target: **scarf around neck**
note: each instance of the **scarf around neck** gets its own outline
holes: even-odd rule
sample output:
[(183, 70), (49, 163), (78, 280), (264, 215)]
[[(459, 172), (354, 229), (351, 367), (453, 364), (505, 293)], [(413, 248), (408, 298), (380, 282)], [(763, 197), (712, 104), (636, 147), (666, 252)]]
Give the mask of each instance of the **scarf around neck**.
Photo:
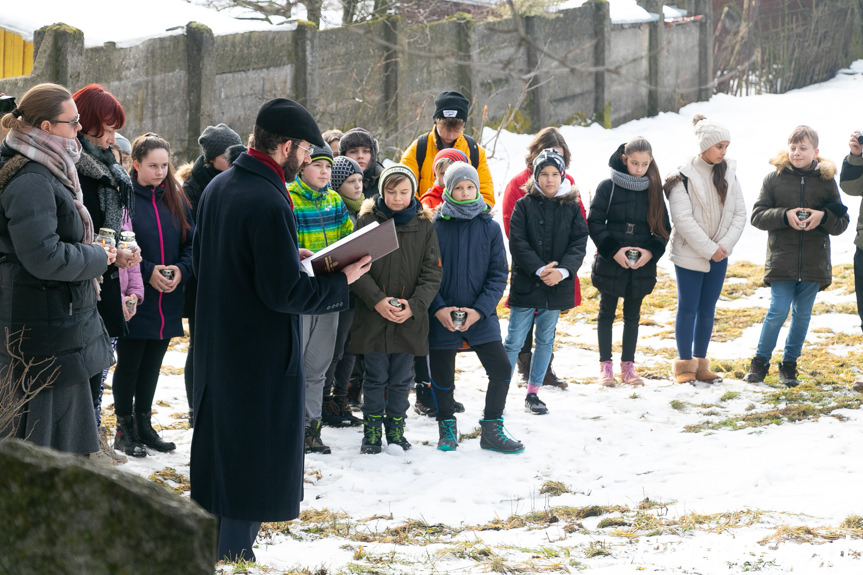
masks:
[(98, 181), (97, 192), (99, 206), (104, 218), (104, 226), (114, 230), (119, 233), (125, 214), (131, 218), (134, 214), (134, 192), (130, 176), (116, 160), (110, 149), (100, 149), (80, 134), (79, 139), (83, 149), (80, 158), (75, 165), (80, 176), (91, 178)]
[(340, 194), (342, 200), (350, 213), (356, 215), (359, 211), (364, 201), (364, 197), (357, 199), (351, 199), (345, 196)]
[(31, 126), (27, 126), (23, 128), (15, 127), (6, 135), (6, 141), (9, 147), (31, 160), (43, 165), (66, 187), (71, 190), (78, 201), (83, 201), (81, 189), (75, 164), (81, 156), (81, 143), (76, 139), (69, 139), (53, 135)]
[(649, 179), (647, 176), (637, 177), (631, 175), (617, 170), (611, 170), (611, 180), (617, 185), (633, 191), (643, 191), (649, 189)]
[(397, 227), (409, 223), (421, 209), (418, 205), (417, 198), (413, 196), (409, 205), (403, 209), (395, 212), (390, 209), (386, 204), (382, 196), (378, 196), (376, 200), (376, 206), (388, 219), (393, 218)]
[[(81, 244), (92, 244), (94, 236), (92, 218), (83, 203), (83, 196), (75, 164), (79, 160), (82, 148), (79, 140), (58, 137), (31, 126), (17, 127), (10, 130), (6, 137), (6, 142), (9, 147), (25, 157), (46, 167), (73, 195), (73, 203), (82, 221), (84, 231)], [(98, 279), (92, 280), (97, 299), (101, 299)]]
[(480, 215), (488, 210), (488, 207), (483, 200), (479, 192), (475, 199), (463, 201), (457, 201), (445, 190), (443, 193), (443, 202), (438, 213), (438, 218), (447, 220), (451, 219), (470, 220)]

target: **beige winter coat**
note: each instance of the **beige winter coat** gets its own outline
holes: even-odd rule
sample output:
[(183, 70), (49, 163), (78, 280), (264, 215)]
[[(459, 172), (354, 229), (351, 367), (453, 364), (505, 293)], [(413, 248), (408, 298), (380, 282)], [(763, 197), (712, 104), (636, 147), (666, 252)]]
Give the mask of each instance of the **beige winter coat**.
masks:
[[(696, 156), (679, 168), (678, 172), (669, 177), (666, 183), (672, 227), (670, 242), (670, 259), (675, 265), (694, 271), (709, 272), (711, 258), (720, 245), (730, 255), (744, 228), (747, 218), (743, 195), (736, 177), (736, 161), (726, 160), (728, 167), (726, 174), (729, 189), (723, 206), (712, 182), (712, 165)], [(686, 178), (686, 185), (683, 179), (681, 175)]]

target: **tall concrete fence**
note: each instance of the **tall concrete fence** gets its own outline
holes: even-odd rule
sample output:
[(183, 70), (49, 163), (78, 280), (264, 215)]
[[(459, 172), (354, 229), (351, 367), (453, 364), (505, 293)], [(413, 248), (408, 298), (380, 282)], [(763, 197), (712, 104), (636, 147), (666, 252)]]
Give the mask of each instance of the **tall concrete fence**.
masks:
[[(60, 24), (45, 27), (35, 33), (33, 69), (31, 75), (0, 80), (0, 91), (18, 96), (39, 82), (57, 82), (73, 90), (93, 82), (102, 84), (119, 98), (129, 118), (122, 132), (130, 138), (147, 131), (155, 131), (173, 144), (177, 161), (193, 159), (199, 152), (196, 139), (205, 126), (224, 121), (242, 135), (250, 133), (258, 107), (268, 99), (283, 96), (298, 100), (310, 109), (323, 129), (363, 126), (378, 136), (384, 155), (394, 157), (420, 133), (430, 128), (434, 96), (442, 90), (459, 90), (473, 102), (468, 128), (476, 134), (484, 126), (501, 126), (532, 134), (547, 125), (598, 122), (607, 126), (677, 108), (713, 94), (713, 18), (711, 0), (689, 0), (689, 16), (677, 22), (611, 23), (607, 1), (591, 0), (582, 6), (550, 15), (479, 22), (459, 15), (443, 21), (408, 27), (398, 16), (337, 29), (320, 30), (302, 21), (295, 29), (255, 32), (215, 37), (207, 26), (190, 22), (180, 34), (150, 40), (124, 49), (111, 44), (85, 49), (82, 31)], [(663, 0), (639, 0), (649, 11), (660, 14)]]

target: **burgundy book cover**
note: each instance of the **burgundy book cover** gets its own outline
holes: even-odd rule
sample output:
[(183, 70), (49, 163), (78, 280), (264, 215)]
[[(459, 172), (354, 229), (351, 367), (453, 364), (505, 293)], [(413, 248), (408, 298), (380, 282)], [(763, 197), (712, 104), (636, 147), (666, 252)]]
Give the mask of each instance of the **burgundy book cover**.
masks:
[(399, 247), (394, 221), (391, 217), (382, 223), (376, 222), (363, 227), (302, 261), (302, 263), (309, 275), (317, 275), (336, 272), (367, 255), (371, 256), (373, 262), (394, 251)]

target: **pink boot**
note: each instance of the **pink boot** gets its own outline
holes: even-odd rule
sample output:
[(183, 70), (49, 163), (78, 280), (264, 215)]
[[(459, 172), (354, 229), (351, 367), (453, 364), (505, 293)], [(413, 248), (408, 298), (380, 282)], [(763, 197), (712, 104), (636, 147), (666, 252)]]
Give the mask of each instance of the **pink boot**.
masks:
[(637, 375), (633, 362), (621, 362), (620, 366), (621, 374), (621, 378), (624, 384), (635, 386), (643, 386), (644, 384), (643, 380)]
[(601, 362), (601, 373), (599, 382), (600, 382), (602, 386), (609, 387), (616, 387), (617, 382), (614, 376), (612, 361), (607, 361), (605, 362)]

